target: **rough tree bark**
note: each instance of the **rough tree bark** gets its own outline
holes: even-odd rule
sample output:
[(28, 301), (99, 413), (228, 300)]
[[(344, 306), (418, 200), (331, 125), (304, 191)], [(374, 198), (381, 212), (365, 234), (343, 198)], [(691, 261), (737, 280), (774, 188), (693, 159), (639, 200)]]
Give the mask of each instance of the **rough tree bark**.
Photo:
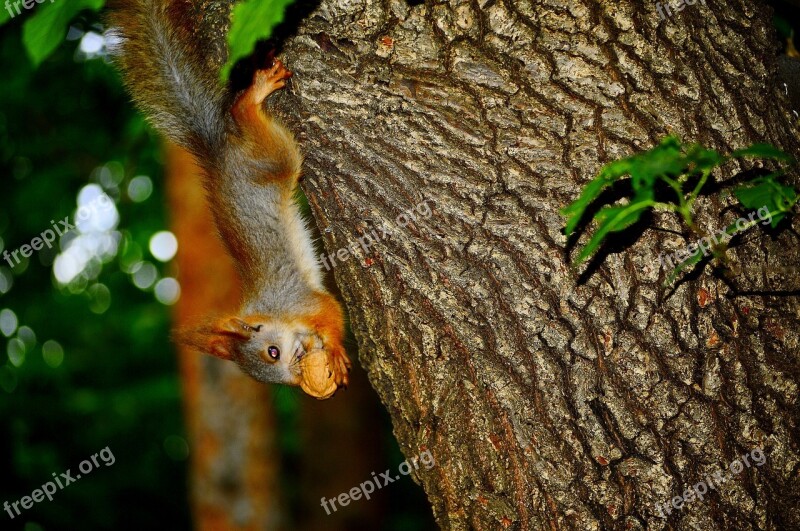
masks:
[[(277, 102), (302, 140), (306, 157), (304, 185), (329, 253), (352, 245), (377, 226), (381, 241), (336, 264), (336, 273), (360, 348), (360, 360), (393, 419), (395, 432), (407, 457), (431, 449), (437, 466), (418, 475), (441, 527), (452, 529), (781, 529), (800, 528), (800, 433), (798, 429), (799, 324), (798, 224), (773, 234), (754, 229), (731, 253), (737, 275), (726, 283), (707, 272), (684, 283), (672, 294), (663, 288), (658, 254), (687, 245), (685, 237), (659, 229), (682, 230), (672, 217), (656, 215), (637, 237), (610, 248), (582, 284), (568, 268), (560, 210), (605, 162), (652, 146), (667, 132), (726, 151), (763, 140), (798, 154), (797, 131), (787, 115), (785, 96), (774, 79), (777, 42), (770, 26), (770, 9), (761, 2), (710, 0), (687, 7), (662, 22), (652, 2), (580, 0), (475, 0), (429, 1), (412, 7), (401, 0), (323, 0), (285, 43), (284, 57), (296, 76)], [(656, 508), (757, 446), (766, 452), (766, 464), (746, 468), (704, 497), (662, 516)], [(718, 193), (698, 204), (700, 225), (717, 229), (739, 216)], [(426, 199), (435, 211), (403, 228), (395, 217)], [(727, 167), (717, 178), (729, 178), (737, 168)]]

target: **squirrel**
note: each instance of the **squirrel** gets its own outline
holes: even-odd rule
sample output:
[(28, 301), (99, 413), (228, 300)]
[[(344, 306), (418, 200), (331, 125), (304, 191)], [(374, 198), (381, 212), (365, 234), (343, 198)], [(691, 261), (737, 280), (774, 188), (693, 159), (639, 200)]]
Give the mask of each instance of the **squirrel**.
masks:
[(268, 68), (256, 70), (250, 86), (238, 94), (220, 83), (211, 53), (198, 37), (199, 22), (191, 2), (184, 0), (127, 0), (111, 13), (112, 56), (133, 99), (154, 127), (172, 141), (191, 152), (203, 171), (203, 181), (217, 228), (241, 275), (244, 298), (237, 315), (222, 317), (177, 333), (178, 340), (204, 353), (236, 362), (244, 372), (261, 382), (301, 385), (301, 359), (307, 352), (323, 350), (336, 387), (346, 387), (351, 364), (344, 347), (344, 319), (342, 305), (323, 287), (319, 261), (315, 256), (310, 232), (296, 202), (295, 194), (301, 172), (302, 157), (294, 136), (267, 111), (263, 102), (273, 93), (283, 87), (292, 74), (279, 59)]

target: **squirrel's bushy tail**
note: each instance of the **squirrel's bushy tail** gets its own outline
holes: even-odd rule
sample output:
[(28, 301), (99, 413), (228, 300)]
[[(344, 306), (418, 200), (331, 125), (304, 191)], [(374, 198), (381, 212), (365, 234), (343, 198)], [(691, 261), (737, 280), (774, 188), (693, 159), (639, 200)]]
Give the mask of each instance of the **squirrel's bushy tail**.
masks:
[[(227, 91), (219, 80), (215, 59), (192, 42), (203, 43), (196, 21), (199, 15), (192, 0), (126, 0), (118, 3), (110, 18), (111, 53), (116, 63), (122, 71), (125, 82), (136, 103), (155, 127), (171, 140), (200, 156), (218, 153), (223, 144), (228, 118), (225, 114)], [(205, 42), (209, 51), (215, 49), (211, 43)]]

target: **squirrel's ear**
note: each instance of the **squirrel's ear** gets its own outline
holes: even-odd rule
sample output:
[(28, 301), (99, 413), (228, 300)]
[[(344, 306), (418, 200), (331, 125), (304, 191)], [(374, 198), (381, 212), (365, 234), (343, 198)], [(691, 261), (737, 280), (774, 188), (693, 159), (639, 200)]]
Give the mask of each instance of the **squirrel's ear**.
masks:
[(221, 318), (214, 323), (181, 330), (175, 335), (178, 342), (210, 355), (227, 360), (232, 360), (236, 343), (249, 340), (252, 335), (242, 320), (236, 317)]

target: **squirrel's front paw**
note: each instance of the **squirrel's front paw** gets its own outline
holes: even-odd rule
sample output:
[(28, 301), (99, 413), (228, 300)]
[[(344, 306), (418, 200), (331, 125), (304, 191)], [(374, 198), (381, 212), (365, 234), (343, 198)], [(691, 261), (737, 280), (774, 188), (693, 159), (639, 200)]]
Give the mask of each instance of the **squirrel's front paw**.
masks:
[(329, 362), (329, 366), (334, 375), (335, 381), (338, 387), (342, 387), (347, 388), (349, 381), (349, 372), (351, 368), (351, 362), (345, 351), (342, 347), (337, 347), (332, 349), (328, 350)]

